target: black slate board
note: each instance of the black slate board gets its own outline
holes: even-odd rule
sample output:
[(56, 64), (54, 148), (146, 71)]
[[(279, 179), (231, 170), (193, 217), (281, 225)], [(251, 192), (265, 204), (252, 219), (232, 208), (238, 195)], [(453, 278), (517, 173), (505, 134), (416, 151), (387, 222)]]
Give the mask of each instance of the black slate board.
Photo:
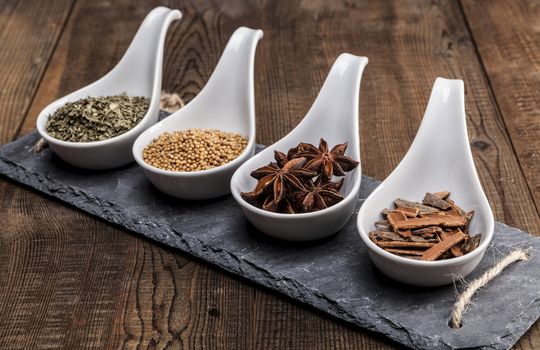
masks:
[[(540, 316), (540, 261), (537, 252), (540, 247), (540, 240), (522, 231), (497, 222), (493, 242), (479, 268), (467, 280), (473, 279), (492, 265), (494, 261), (516, 246), (530, 248), (533, 259), (509, 267), (474, 298), (474, 304), (464, 318), (462, 329), (454, 330), (448, 326), (449, 315), (455, 299), (455, 286), (425, 289), (407, 286), (388, 279), (374, 268), (356, 231), (354, 215), (344, 229), (331, 238), (307, 244), (293, 244), (274, 240), (259, 233), (248, 223), (238, 206), (230, 196), (204, 202), (181, 201), (161, 194), (146, 180), (140, 168), (133, 164), (114, 171), (87, 171), (74, 168), (64, 163), (47, 148), (35, 155), (31, 148), (39, 138), (36, 132), (0, 148), (0, 173), (50, 196), (56, 197), (89, 213), (214, 264), (226, 270), (312, 306), (338, 318), (367, 329), (381, 333), (407, 346), (422, 349), (506, 349), (511, 347)], [(359, 204), (380, 183), (374, 179), (363, 176)], [(458, 284), (457, 289), (462, 291), (463, 285)]]

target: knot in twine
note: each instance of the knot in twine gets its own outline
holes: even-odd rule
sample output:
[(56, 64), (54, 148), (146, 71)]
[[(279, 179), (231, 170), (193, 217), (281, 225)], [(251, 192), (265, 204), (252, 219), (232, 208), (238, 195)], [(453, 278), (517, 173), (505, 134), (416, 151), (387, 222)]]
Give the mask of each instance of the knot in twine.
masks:
[(166, 111), (170, 113), (173, 113), (185, 106), (185, 104), (178, 94), (174, 93), (167, 93), (163, 91), (162, 91), (160, 99), (160, 109)]
[(494, 278), (500, 274), (506, 267), (515, 262), (522, 260), (528, 260), (529, 256), (528, 252), (521, 249), (513, 251), (500, 260), (491, 268), (485, 272), (479, 277), (471, 282), (463, 292), (458, 297), (451, 314), (450, 325), (453, 328), (461, 328), (462, 317), (472, 297), (478, 290), (486, 285)]

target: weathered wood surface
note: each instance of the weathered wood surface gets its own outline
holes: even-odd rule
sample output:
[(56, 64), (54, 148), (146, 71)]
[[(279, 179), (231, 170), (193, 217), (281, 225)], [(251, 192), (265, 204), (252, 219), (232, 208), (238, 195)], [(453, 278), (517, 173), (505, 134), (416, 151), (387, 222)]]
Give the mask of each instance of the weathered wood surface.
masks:
[(1, 113), (0, 124), (0, 142), (5, 143), (16, 136), (35, 94), (44, 72), (61, 34), (72, 7), (73, 0), (64, 0), (60, 1), (53, 1), (47, 4), (40, 1), (0, 1), (0, 109)]
[[(535, 0), (517, 1), (502, 1), (486, 2), (485, 6), (477, 2), (466, 0), (463, 5), (483, 65), (495, 96), (495, 103), (502, 115), (521, 167), (527, 180), (529, 189), (536, 204), (536, 209), (540, 210), (540, 2)], [(540, 234), (540, 230), (536, 227), (536, 234)]]
[[(171, 26), (166, 43), (163, 88), (189, 101), (203, 87), (233, 30), (240, 25), (263, 29), (266, 35), (259, 45), (256, 60), (257, 141), (268, 144), (280, 138), (298, 123), (312, 103), (333, 61), (342, 51), (368, 56), (370, 60), (361, 87), (361, 130), (363, 171), (381, 180), (390, 173), (407, 150), (419, 124), (434, 80), (438, 76), (465, 79), (469, 132), (479, 174), (498, 220), (534, 233), (540, 233), (540, 219), (534, 199), (538, 200), (536, 155), (539, 149), (533, 128), (540, 129), (539, 110), (533, 88), (538, 89), (538, 78), (530, 66), (538, 63), (538, 34), (540, 20), (525, 2), (508, 8), (505, 1), (490, 2), (486, 17), (484, 6), (450, 1), (397, 3), (391, 2), (257, 1), (131, 1), (79, 0), (62, 15), (25, 2), (28, 12), (11, 0), (0, 5), (0, 17), (39, 16), (62, 22), (57, 45), (53, 37), (48, 44), (38, 27), (28, 34), (21, 31), (5, 37), (15, 42), (0, 41), (0, 45), (17, 45), (17, 40), (38, 40), (46, 71), (28, 78), (26, 69), (17, 68), (36, 53), (25, 47), (17, 57), (1, 56), (0, 70), (14, 75), (11, 80), (24, 86), (26, 97), (15, 92), (0, 95), (0, 119), (2, 142), (7, 142), (19, 133), (19, 126), (24, 116), (23, 133), (33, 129), (37, 112), (54, 99), (96, 80), (114, 66), (125, 50), (146, 12), (160, 4), (181, 9), (185, 19)], [(387, 349), (397, 347), (385, 339), (346, 325), (161, 246), (156, 245), (17, 186), (2, 179), (0, 207), (0, 348), (208, 348)], [(514, 58), (511, 72), (501, 67), (501, 59), (492, 55), (500, 36)], [(536, 324), (517, 346), (524, 349), (540, 347), (540, 332)], [(519, 31), (522, 45), (512, 44), (514, 30)], [(506, 10), (518, 27), (508, 27)], [(515, 118), (516, 110), (526, 117)]]

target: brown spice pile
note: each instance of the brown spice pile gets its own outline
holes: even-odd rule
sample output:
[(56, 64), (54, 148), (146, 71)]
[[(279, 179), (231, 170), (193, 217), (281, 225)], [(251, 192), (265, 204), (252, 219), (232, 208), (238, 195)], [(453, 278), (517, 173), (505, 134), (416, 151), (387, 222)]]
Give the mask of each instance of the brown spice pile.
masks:
[(206, 170), (223, 165), (233, 160), (239, 156), (247, 146), (247, 138), (235, 133), (231, 133), (213, 129), (187, 129), (189, 130), (177, 131), (171, 133), (165, 132), (151, 142), (143, 151), (143, 160), (147, 163), (158, 168), (171, 171), (177, 171), (188, 172)]
[(291, 214), (317, 211), (330, 207), (343, 200), (343, 196), (339, 192), (344, 182), (343, 178), (338, 181), (332, 181), (333, 176), (341, 176), (357, 167), (358, 162), (344, 155), (348, 143), (339, 144), (330, 149), (325, 140), (321, 138), (318, 148), (308, 143), (302, 143), (285, 153), (275, 150), (274, 155), (275, 161), (250, 173), (258, 182), (254, 190), (250, 192), (241, 192), (242, 197), (251, 204), (268, 211)]
[(467, 229), (475, 211), (467, 213), (448, 198), (451, 192), (444, 191), (435, 193), (426, 193), (422, 203), (408, 201), (403, 199), (398, 199), (394, 202), (395, 209), (385, 209), (381, 212), (386, 219), (375, 223), (376, 230), (369, 233), (370, 238), (376, 245), (389, 252), (401, 256), (413, 259), (429, 261), (447, 259), (464, 255), (476, 249), (481, 239), (481, 233), (471, 237)]

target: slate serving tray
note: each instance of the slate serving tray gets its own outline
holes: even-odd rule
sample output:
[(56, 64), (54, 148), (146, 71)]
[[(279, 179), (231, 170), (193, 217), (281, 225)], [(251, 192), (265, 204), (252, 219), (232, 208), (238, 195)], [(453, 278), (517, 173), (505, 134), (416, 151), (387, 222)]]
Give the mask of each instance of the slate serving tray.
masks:
[[(447, 325), (455, 297), (454, 286), (435, 288), (419, 288), (403, 285), (387, 278), (374, 268), (356, 231), (354, 215), (344, 229), (329, 239), (306, 244), (293, 244), (274, 240), (258, 232), (247, 221), (230, 195), (215, 200), (199, 202), (181, 201), (161, 194), (146, 180), (141, 169), (134, 164), (112, 171), (87, 171), (74, 168), (64, 163), (47, 148), (37, 154), (31, 150), (40, 136), (34, 132), (0, 148), (0, 173), (12, 179), (113, 223), (202, 259), (258, 284), (280, 292), (302, 303), (308, 304), (338, 318), (367, 329), (381, 333), (406, 346), (422, 349), (509, 349), (540, 316), (540, 260), (537, 253), (540, 248), (540, 240), (527, 233), (500, 223), (496, 224), (493, 242), (479, 267), (467, 280), (472, 280), (492, 265), (497, 259), (516, 246), (530, 248), (533, 257), (528, 261), (519, 262), (509, 267), (474, 298), (474, 304), (464, 317), (462, 329), (452, 329)], [(372, 190), (378, 186), (379, 181), (363, 176), (358, 208)], [(457, 290), (462, 290), (464, 285), (457, 283)]]

